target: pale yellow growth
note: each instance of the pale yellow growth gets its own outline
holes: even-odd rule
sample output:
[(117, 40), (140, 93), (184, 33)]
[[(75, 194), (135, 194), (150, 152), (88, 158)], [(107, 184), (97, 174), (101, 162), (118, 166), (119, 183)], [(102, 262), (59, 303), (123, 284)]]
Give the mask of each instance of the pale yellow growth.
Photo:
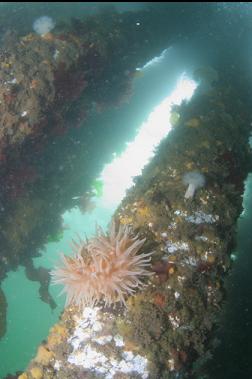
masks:
[(64, 327), (58, 324), (55, 325), (55, 326), (51, 328), (50, 333), (49, 337), (48, 335), (47, 346), (50, 348), (55, 347), (53, 346), (57, 345), (62, 342), (62, 341), (67, 335), (67, 329)]
[(195, 128), (199, 127), (201, 123), (199, 119), (195, 118), (193, 118), (191, 119), (184, 124), (188, 127)]
[(31, 374), (33, 379), (42, 379), (43, 377), (43, 372), (41, 368), (37, 367), (33, 367), (30, 371)]
[(35, 360), (35, 362), (39, 363), (46, 366), (54, 356), (53, 352), (47, 350), (44, 346), (40, 346), (38, 349), (37, 355), (36, 356), (34, 360)]
[(26, 373), (22, 373), (22, 374), (18, 376), (18, 379), (28, 379), (28, 377)]

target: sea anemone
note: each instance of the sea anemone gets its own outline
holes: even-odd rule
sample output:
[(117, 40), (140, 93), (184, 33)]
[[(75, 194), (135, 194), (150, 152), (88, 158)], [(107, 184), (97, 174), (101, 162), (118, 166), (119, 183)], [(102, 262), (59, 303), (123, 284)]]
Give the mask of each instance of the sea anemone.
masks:
[(205, 176), (202, 174), (196, 171), (192, 171), (187, 173), (183, 176), (183, 183), (188, 186), (187, 190), (185, 194), (185, 198), (187, 199), (189, 198), (193, 198), (195, 191), (199, 188), (203, 187), (205, 184)]
[(43, 36), (48, 33), (55, 27), (55, 23), (51, 17), (46, 16), (42, 16), (34, 21), (33, 26), (33, 30), (38, 34), (42, 36)]
[(133, 230), (128, 226), (120, 225), (117, 231), (113, 221), (107, 234), (105, 234), (101, 228), (97, 228), (97, 235), (91, 239), (86, 241), (80, 240), (79, 242), (73, 241), (73, 249), (74, 255), (69, 257), (62, 254), (62, 263), (64, 264), (52, 271), (53, 282), (62, 284), (64, 285), (63, 292), (67, 294), (66, 305), (73, 304), (80, 306), (93, 306), (102, 301), (107, 305), (119, 302), (125, 305), (125, 300), (128, 295), (132, 295), (136, 290), (144, 286), (142, 278), (153, 274), (146, 269), (150, 264), (151, 256), (152, 252), (138, 254), (146, 239), (139, 239), (139, 235), (134, 235)]

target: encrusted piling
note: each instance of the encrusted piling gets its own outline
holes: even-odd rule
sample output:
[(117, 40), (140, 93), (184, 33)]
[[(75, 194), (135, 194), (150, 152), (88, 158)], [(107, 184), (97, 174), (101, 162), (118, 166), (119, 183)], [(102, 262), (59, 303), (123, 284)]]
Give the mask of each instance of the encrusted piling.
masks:
[[(17, 269), (19, 265), (27, 266), (29, 260), (38, 255), (47, 242), (58, 240), (63, 230), (61, 215), (76, 205), (76, 198), (85, 197), (85, 192), (90, 190), (92, 183), (100, 172), (101, 163), (111, 159), (108, 152), (106, 122), (95, 124), (94, 119), (107, 109), (118, 107), (128, 99), (131, 93), (131, 86), (137, 67), (141, 67), (150, 59), (159, 54), (175, 40), (179, 27), (181, 36), (188, 32), (195, 23), (189, 21), (196, 13), (188, 15), (175, 5), (166, 8), (148, 9), (132, 12), (118, 13), (111, 7), (106, 7), (96, 14), (82, 19), (71, 19), (67, 22), (57, 22), (55, 28), (49, 33), (40, 36), (32, 30), (32, 13), (27, 14), (27, 9), (24, 4), (16, 13), (7, 6), (1, 12), (3, 34), (0, 49), (0, 173), (1, 177), (0, 198), (0, 282), (5, 278), (8, 271)], [(5, 329), (5, 305), (0, 304), (2, 316), (0, 321), (2, 333)], [(173, 16), (175, 14), (188, 23), (183, 22), (178, 26)], [(16, 17), (23, 18), (29, 20), (26, 25), (16, 22)], [(121, 125), (116, 125), (109, 128), (109, 133), (113, 133), (113, 127), (118, 131)], [(97, 157), (97, 135), (99, 135), (99, 157)], [(203, 7), (196, 11), (205, 14)], [(82, 166), (82, 176), (78, 173)], [(87, 197), (83, 202), (88, 202)]]
[[(173, 109), (173, 129), (157, 150), (155, 157), (144, 169), (142, 175), (136, 178), (134, 187), (130, 189), (113, 217), (119, 223), (129, 225), (146, 240), (140, 253), (153, 251), (151, 270), (153, 274), (146, 282), (146, 287), (127, 299), (127, 307), (104, 308), (102, 303), (95, 307), (87, 307), (81, 310), (71, 306), (65, 309), (59, 322), (51, 330), (47, 339), (39, 348), (36, 356), (19, 379), (44, 378), (164, 378), (193, 378), (203, 374), (207, 377), (204, 366), (211, 358), (212, 352), (218, 342), (215, 335), (225, 295), (224, 282), (232, 264), (230, 256), (235, 243), (235, 231), (237, 219), (242, 210), (243, 184), (250, 166), (251, 152), (248, 142), (251, 126), (251, 119), (246, 79), (233, 68), (224, 75), (220, 71), (206, 92), (199, 88), (189, 103)], [(185, 196), (187, 187), (182, 179), (187, 172), (199, 172), (205, 179), (191, 198)]]

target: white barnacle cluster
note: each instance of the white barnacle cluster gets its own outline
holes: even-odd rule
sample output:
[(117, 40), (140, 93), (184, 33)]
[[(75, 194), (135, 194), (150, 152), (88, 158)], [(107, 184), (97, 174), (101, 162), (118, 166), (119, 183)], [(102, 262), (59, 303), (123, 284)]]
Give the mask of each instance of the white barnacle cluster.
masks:
[(181, 210), (176, 210), (174, 213), (175, 215), (185, 219), (185, 221), (195, 224), (201, 224), (203, 223), (208, 224), (212, 224), (218, 221), (219, 221), (219, 215), (208, 214), (204, 212), (201, 210), (196, 211), (191, 214), (188, 214), (188, 212), (180, 211)]
[(181, 241), (171, 242), (173, 241), (167, 241), (165, 248), (165, 251), (170, 254), (174, 253), (178, 251), (189, 251), (189, 247), (188, 243)]
[(203, 223), (212, 224), (219, 220), (219, 216), (217, 215), (207, 214), (202, 211), (196, 211), (191, 215), (186, 217), (185, 220), (194, 224), (199, 224)]
[[(67, 342), (72, 346), (73, 350), (66, 360), (71, 364), (77, 366), (103, 378), (108, 379), (113, 379), (116, 375), (123, 374), (133, 377), (134, 374), (139, 378), (147, 379), (149, 375), (147, 367), (148, 362), (145, 357), (124, 349), (124, 342), (122, 336), (113, 333), (113, 327), (108, 329), (108, 324), (113, 322), (115, 316), (103, 312), (101, 308), (97, 307), (85, 307), (81, 317), (76, 320), (76, 326), (74, 331)], [(61, 362), (57, 362), (57, 367), (61, 367)], [(114, 353), (115, 349), (117, 352), (116, 357)], [(107, 333), (109, 329), (111, 333)]]

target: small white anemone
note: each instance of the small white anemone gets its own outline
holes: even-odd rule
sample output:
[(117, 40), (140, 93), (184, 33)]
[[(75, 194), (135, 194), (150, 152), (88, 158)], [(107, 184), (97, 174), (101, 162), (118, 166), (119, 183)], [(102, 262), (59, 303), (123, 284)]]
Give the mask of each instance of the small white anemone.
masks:
[(46, 16), (42, 16), (34, 21), (33, 26), (33, 30), (38, 34), (42, 36), (43, 36), (48, 33), (55, 27), (55, 23), (51, 17)]
[(188, 187), (186, 191), (185, 196), (186, 199), (191, 198), (193, 198), (194, 195), (196, 190), (199, 188), (203, 187), (205, 184), (205, 176), (199, 172), (195, 171), (192, 171), (185, 174), (184, 173), (183, 179), (183, 183), (186, 185), (188, 185)]

